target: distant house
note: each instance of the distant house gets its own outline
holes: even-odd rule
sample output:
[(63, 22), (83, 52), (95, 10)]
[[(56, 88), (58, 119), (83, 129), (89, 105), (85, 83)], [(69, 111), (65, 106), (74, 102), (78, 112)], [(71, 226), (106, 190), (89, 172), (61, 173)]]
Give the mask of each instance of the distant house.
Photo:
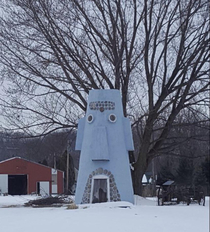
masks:
[(62, 194), (64, 189), (63, 182), (64, 174), (62, 171), (53, 169), (53, 168), (18, 157), (13, 157), (15, 158), (8, 159), (0, 162), (0, 193), (14, 195), (32, 194), (32, 193), (49, 195), (52, 194)]
[(146, 175), (144, 173), (142, 180), (142, 185), (144, 185), (148, 184), (148, 181)]

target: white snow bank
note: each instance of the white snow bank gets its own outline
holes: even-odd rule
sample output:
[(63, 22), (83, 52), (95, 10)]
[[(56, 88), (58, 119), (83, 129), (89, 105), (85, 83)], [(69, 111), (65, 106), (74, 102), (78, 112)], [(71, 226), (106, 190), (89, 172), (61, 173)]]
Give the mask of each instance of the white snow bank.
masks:
[(152, 206), (156, 206), (157, 204), (157, 198), (155, 197), (151, 198), (153, 197), (148, 198), (144, 198), (137, 195), (134, 195), (134, 204), (137, 205), (143, 205)]
[(31, 200), (37, 199), (39, 197), (35, 195), (29, 195), (13, 196), (10, 195), (6, 196), (1, 196), (0, 194), (0, 208), (5, 207), (9, 207), (13, 206), (14, 207), (23, 206), (24, 204), (25, 203)]
[[(38, 230), (42, 232), (48, 231), (53, 232), (63, 231), (88, 232), (138, 232), (142, 231), (149, 232), (199, 232), (209, 232), (209, 198), (206, 198), (206, 206), (200, 206), (197, 204), (193, 204), (189, 206), (184, 205), (162, 206), (157, 206), (155, 199), (147, 199), (135, 196), (137, 205), (126, 202), (116, 202), (87, 205), (79, 205), (79, 209), (71, 210), (67, 210), (66, 207), (56, 208), (34, 208), (28, 207), (0, 208), (0, 223), (1, 231), (10, 232), (35, 232)], [(35, 196), (29, 196), (1, 197), (0, 195), (0, 205), (7, 205), (16, 203), (22, 205), (26, 200), (30, 200)]]
[[(12, 195), (6, 196), (1, 196), (0, 194), (0, 208), (3, 207), (14, 206), (12, 207), (16, 207), (25, 205), (23, 204), (31, 200), (42, 198), (36, 195), (29, 195), (11, 196)], [(120, 201), (122, 202), (111, 202), (107, 203), (89, 204), (85, 204), (79, 205), (79, 208), (94, 208), (101, 207), (106, 208), (115, 207), (128, 208), (133, 206), (133, 204), (132, 204), (128, 202)], [(153, 206), (157, 205), (157, 201), (156, 198), (145, 198), (135, 195), (134, 198), (134, 205), (141, 205)], [(74, 200), (74, 197), (72, 196), (69, 197), (73, 200)]]

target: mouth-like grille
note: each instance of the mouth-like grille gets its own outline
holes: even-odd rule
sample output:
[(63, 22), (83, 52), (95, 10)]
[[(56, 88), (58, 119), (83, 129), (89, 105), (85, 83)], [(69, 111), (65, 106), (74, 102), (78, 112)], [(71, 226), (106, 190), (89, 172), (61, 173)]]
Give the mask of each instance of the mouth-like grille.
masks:
[(103, 108), (103, 110), (114, 110), (115, 108), (115, 103), (110, 101), (94, 101), (96, 102), (91, 102), (90, 101), (89, 106), (91, 110), (99, 110)]

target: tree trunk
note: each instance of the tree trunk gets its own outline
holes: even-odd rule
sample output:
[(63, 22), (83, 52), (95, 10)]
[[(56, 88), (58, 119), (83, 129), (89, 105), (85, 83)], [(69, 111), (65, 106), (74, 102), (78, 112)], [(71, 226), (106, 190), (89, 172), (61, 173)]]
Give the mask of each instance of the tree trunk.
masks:
[(139, 157), (137, 161), (134, 165), (134, 169), (133, 182), (134, 194), (139, 195), (141, 196), (142, 194), (142, 179), (144, 174), (145, 174), (147, 167), (147, 161), (146, 156), (139, 153)]

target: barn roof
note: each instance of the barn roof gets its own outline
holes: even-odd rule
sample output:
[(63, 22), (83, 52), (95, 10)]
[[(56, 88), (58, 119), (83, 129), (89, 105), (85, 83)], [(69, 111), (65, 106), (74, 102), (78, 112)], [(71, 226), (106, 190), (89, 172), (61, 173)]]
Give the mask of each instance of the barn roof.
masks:
[[(17, 159), (23, 160), (27, 162), (34, 163), (34, 164), (42, 166), (46, 168), (55, 169), (53, 168), (42, 164), (32, 161), (31, 161), (21, 157), (14, 157), (1, 161), (0, 162), (1, 165), (2, 163)], [(56, 168), (57, 171), (64, 172), (64, 171), (57, 169)]]
[(169, 180), (164, 183), (163, 184), (164, 186), (168, 186), (174, 184), (175, 182), (171, 180)]

